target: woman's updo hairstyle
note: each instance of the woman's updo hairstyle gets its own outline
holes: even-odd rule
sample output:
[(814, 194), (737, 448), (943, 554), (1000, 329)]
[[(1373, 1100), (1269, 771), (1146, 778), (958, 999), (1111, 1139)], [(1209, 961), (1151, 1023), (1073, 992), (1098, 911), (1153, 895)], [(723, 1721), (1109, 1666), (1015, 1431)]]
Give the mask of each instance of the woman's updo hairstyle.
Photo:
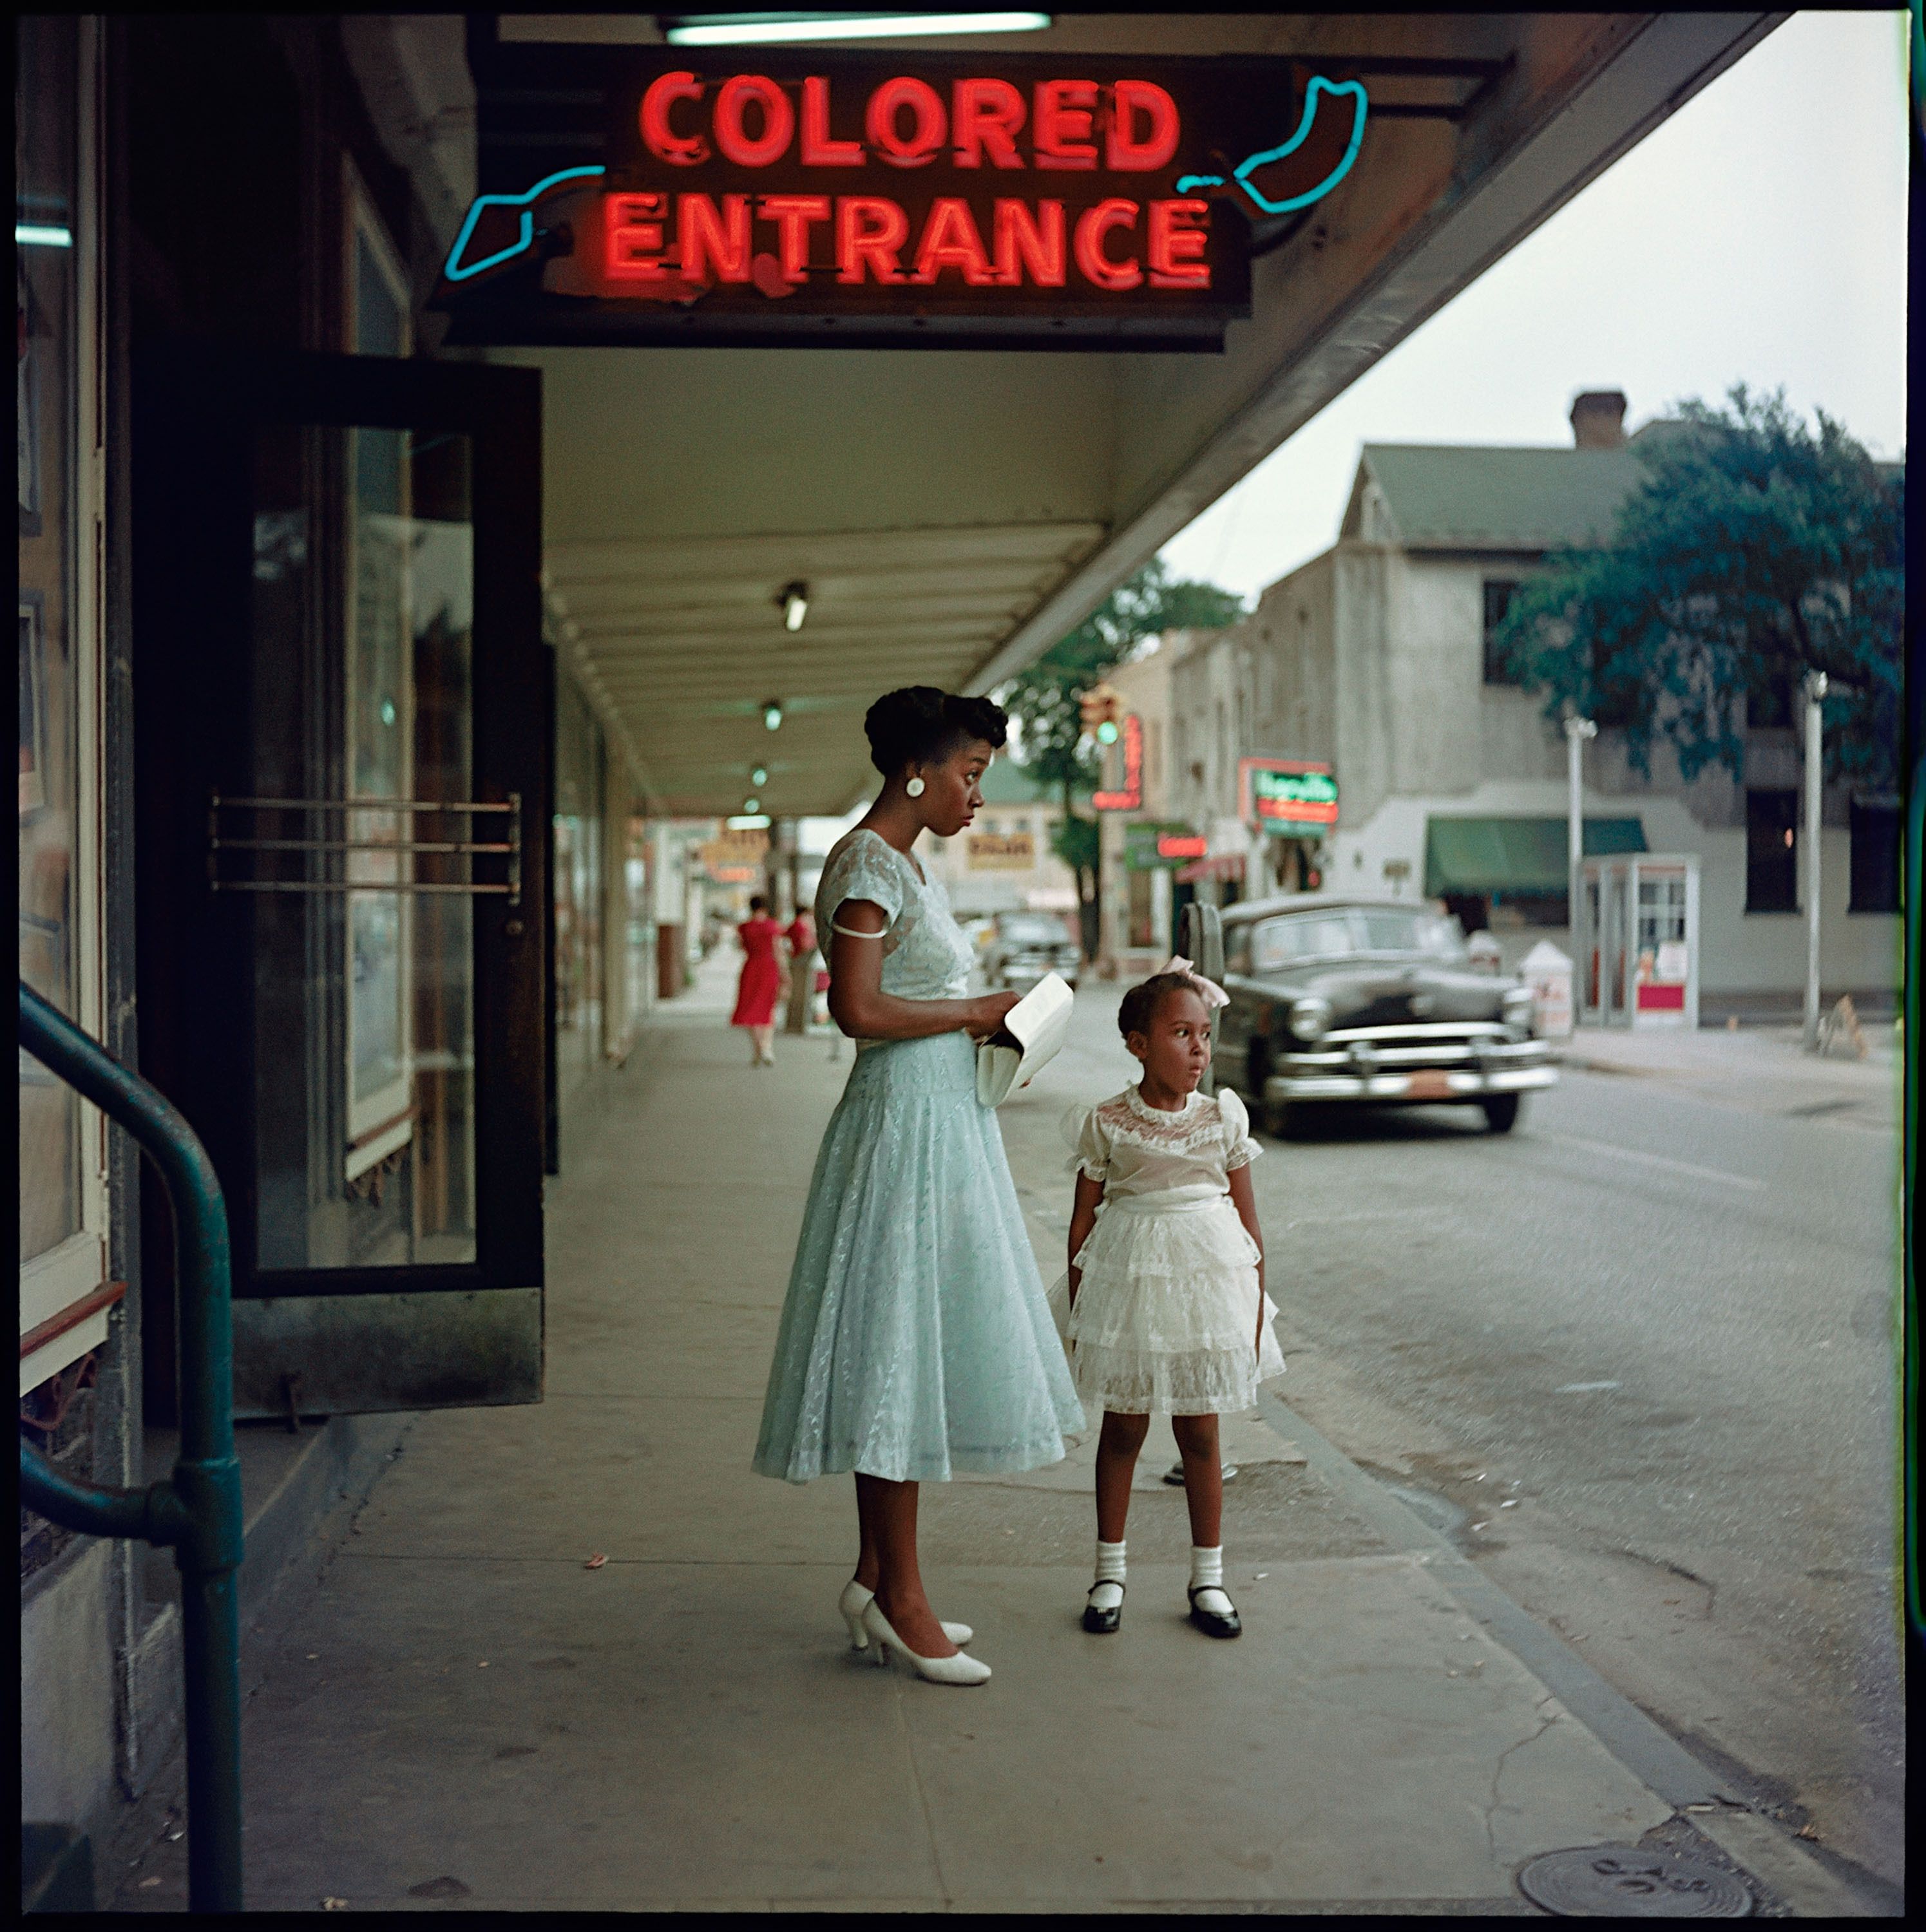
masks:
[(1120, 1034), (1126, 1041), (1133, 1033), (1148, 1034), (1164, 998), (1176, 992), (1197, 992), (1197, 986), (1188, 974), (1166, 972), (1153, 975), (1126, 991), (1118, 1010), (1117, 1021)]
[(864, 722), (873, 765), (886, 778), (893, 777), (909, 764), (938, 764), (966, 742), (981, 740), (1001, 750), (1008, 736), (1008, 714), (987, 698), (956, 696), (933, 687), (914, 686), (897, 689), (879, 698), (868, 710)]

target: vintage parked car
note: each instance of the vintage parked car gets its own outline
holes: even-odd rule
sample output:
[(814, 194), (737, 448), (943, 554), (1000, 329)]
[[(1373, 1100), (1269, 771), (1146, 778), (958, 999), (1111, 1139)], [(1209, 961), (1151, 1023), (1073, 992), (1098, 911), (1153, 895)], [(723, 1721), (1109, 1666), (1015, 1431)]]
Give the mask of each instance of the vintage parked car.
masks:
[(1287, 1133), (1307, 1102), (1470, 1103), (1482, 1108), (1492, 1132), (1508, 1132), (1517, 1122), (1525, 1092), (1555, 1084), (1557, 1076), (1546, 1043), (1534, 1036), (1532, 992), (1515, 979), (1473, 971), (1458, 925), (1411, 902), (1318, 894), (1291, 895), (1236, 905), (1223, 915), (1226, 988), (1230, 1003), (1218, 1013), (1213, 1058), (1215, 1079), (1244, 1094), (1255, 1118), (1274, 1132)]
[(1053, 970), (1073, 987), (1077, 983), (1081, 951), (1065, 919), (1050, 912), (1025, 910), (999, 913), (995, 916), (995, 932), (984, 958), (986, 980), (990, 990), (1027, 992), (1047, 974)]

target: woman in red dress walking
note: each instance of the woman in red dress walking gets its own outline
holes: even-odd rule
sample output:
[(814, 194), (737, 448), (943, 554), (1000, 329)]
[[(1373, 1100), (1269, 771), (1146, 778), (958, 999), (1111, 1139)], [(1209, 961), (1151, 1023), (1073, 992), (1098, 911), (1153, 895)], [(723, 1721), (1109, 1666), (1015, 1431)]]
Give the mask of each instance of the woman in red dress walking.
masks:
[(774, 1011), (783, 982), (783, 971), (775, 950), (783, 928), (768, 914), (767, 899), (759, 895), (750, 899), (750, 917), (738, 928), (738, 935), (745, 954), (731, 1024), (748, 1028), (753, 1041), (753, 1065), (773, 1065)]

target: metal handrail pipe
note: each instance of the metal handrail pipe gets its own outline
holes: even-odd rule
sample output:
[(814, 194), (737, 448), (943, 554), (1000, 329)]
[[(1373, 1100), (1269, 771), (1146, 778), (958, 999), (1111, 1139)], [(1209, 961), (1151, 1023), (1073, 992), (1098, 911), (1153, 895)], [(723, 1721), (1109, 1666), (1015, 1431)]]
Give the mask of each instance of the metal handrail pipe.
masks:
[(233, 1354), (230, 1236), (224, 1196), (209, 1157), (185, 1118), (154, 1088), (122, 1066), (23, 982), (20, 985), (20, 1044), (134, 1138), (158, 1167), (175, 1222), (182, 1381), (179, 1454), (170, 1480), (137, 1492), (79, 1483), (62, 1475), (26, 1443), (20, 1453), (23, 1502), (50, 1520), (83, 1534), (146, 1540), (173, 1548), (180, 1574), (189, 1838), (189, 1910), (212, 1913), (242, 1910), (238, 1568), (244, 1553), (242, 1505), (233, 1423)]

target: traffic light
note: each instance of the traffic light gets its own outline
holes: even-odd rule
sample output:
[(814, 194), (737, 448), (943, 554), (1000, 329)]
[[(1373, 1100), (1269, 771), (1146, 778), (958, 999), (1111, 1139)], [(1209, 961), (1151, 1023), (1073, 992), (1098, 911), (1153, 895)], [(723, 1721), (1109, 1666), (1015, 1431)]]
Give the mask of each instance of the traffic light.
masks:
[(1106, 746), (1117, 741), (1122, 710), (1122, 697), (1109, 685), (1099, 683), (1082, 693), (1080, 701), (1080, 721), (1083, 732)]

